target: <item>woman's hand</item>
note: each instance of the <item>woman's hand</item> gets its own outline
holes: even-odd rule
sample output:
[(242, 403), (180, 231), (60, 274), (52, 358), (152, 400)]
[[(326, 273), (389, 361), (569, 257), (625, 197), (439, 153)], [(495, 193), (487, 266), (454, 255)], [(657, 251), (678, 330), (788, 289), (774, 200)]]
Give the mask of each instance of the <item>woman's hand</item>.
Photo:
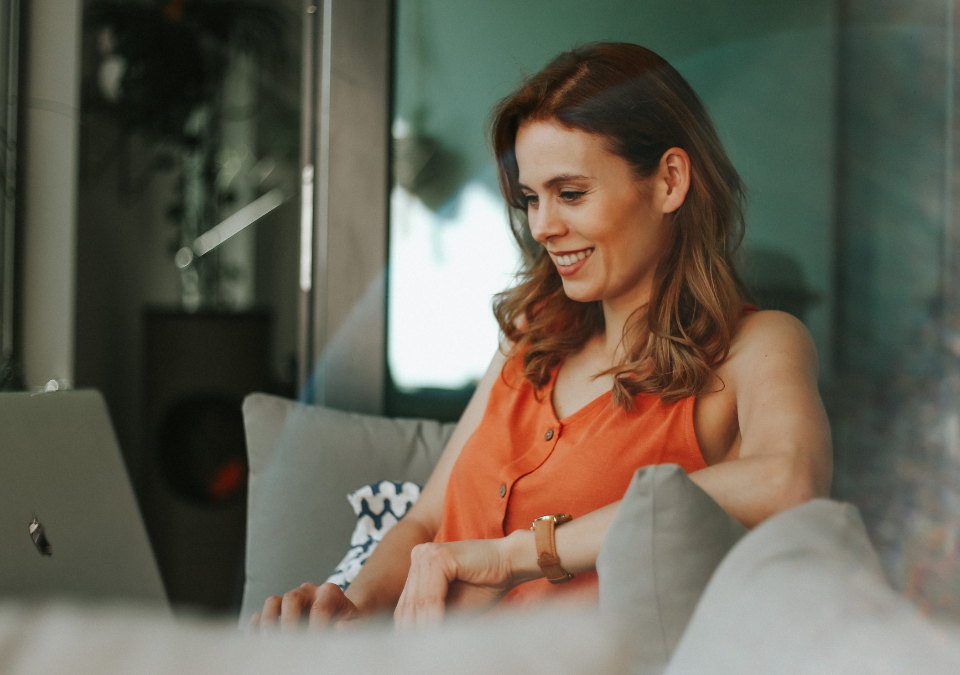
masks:
[(420, 544), (411, 551), (411, 565), (403, 591), (394, 613), (395, 624), (399, 629), (440, 624), (447, 608), (460, 612), (480, 612), (492, 606), (519, 583), (538, 575), (519, 573), (511, 555), (517, 543), (531, 547), (535, 559), (535, 548), (531, 538), (528, 542), (521, 534), (500, 539)]
[(263, 630), (276, 626), (278, 619), (281, 629), (294, 629), (298, 627), (302, 613), (309, 611), (309, 626), (320, 628), (325, 627), (333, 621), (342, 622), (358, 618), (360, 614), (358, 609), (336, 584), (326, 583), (319, 585), (305, 583), (298, 588), (288, 592), (282, 596), (272, 596), (265, 601), (263, 610), (254, 614), (249, 625), (250, 630)]

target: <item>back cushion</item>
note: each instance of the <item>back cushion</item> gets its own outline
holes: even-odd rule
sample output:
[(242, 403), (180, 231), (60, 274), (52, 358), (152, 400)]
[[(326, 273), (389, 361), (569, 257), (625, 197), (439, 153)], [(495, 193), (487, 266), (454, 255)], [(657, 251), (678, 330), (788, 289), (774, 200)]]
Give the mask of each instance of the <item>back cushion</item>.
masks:
[(280, 595), (306, 582), (320, 583), (329, 576), (348, 549), (356, 520), (346, 494), (378, 480), (409, 481), (422, 484), (428, 479), (455, 425), (426, 420), (394, 419), (339, 411), (263, 394), (252, 394), (245, 399), (243, 408), (250, 468), (245, 587), (240, 619), (242, 625), (270, 595)]
[(661, 673), (680, 639), (711, 576), (726, 554), (748, 531), (730, 516), (675, 464), (647, 466), (637, 471), (605, 536), (597, 560), (601, 609), (604, 614), (618, 616), (634, 637), (637, 651), (637, 673)]

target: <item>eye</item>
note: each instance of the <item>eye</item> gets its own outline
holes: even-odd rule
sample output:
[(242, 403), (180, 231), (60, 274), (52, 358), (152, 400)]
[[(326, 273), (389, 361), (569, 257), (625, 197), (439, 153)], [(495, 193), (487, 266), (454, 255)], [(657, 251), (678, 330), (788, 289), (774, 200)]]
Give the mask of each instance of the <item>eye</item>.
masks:
[(563, 201), (570, 202), (574, 202), (584, 195), (586, 191), (577, 191), (565, 190), (560, 193), (560, 197)]
[(524, 194), (524, 200), (527, 207), (536, 206), (538, 203), (538, 197), (533, 194)]

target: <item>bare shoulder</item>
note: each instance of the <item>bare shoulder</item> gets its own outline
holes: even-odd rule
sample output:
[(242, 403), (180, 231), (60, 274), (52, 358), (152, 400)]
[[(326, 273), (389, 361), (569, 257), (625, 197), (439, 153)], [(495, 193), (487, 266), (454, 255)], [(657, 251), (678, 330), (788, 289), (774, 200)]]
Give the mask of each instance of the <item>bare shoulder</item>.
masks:
[(785, 312), (773, 310), (762, 310), (748, 314), (742, 319), (734, 336), (733, 343), (733, 348), (742, 347), (751, 348), (763, 345), (773, 346), (779, 344), (786, 346), (792, 345), (813, 348), (813, 342), (808, 330), (801, 321), (792, 315)]
[[(708, 464), (756, 453), (758, 432), (774, 419), (782, 427), (781, 412), (794, 420), (800, 410), (804, 419), (817, 421), (807, 426), (819, 428), (820, 422), (816, 351), (811, 336), (803, 324), (791, 315), (776, 311), (758, 311), (745, 316), (740, 323), (732, 340), (728, 357), (714, 369), (713, 391), (698, 397), (695, 412), (695, 427), (704, 457)], [(764, 437), (760, 448), (774, 448), (777, 444)]]
[(767, 310), (754, 312), (744, 317), (740, 323), (732, 341), (729, 355), (722, 368), (733, 376), (751, 376), (760, 371), (772, 368), (778, 370), (788, 369), (803, 372), (816, 380), (818, 363), (815, 345), (807, 328), (795, 316), (779, 311)]

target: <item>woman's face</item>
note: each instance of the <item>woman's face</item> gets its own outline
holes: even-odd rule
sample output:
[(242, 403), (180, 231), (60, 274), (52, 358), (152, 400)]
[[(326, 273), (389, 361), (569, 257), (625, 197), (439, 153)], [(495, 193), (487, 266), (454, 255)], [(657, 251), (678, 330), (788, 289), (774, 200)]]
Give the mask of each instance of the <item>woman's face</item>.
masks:
[(564, 290), (571, 299), (583, 302), (600, 300), (609, 306), (631, 311), (649, 300), (657, 265), (664, 253), (671, 234), (671, 221), (663, 209), (672, 205), (661, 198), (665, 188), (658, 183), (659, 172), (646, 179), (639, 179), (627, 161), (606, 149), (603, 137), (564, 127), (553, 121), (537, 121), (520, 125), (515, 144), (521, 190), (527, 196), (527, 212), (533, 238), (545, 247), (562, 278)]

